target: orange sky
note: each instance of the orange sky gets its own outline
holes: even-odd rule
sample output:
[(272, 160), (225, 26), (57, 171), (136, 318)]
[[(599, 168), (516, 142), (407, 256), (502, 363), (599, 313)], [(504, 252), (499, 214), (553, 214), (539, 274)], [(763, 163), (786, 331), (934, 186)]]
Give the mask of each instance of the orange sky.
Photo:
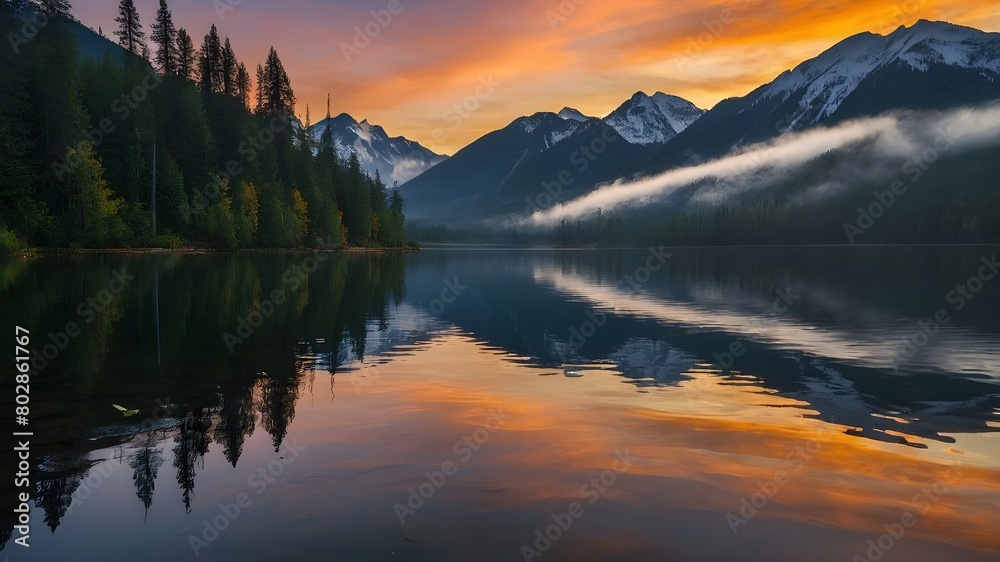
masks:
[[(910, 25), (920, 18), (946, 21), (1000, 32), (1000, 4), (979, 0), (909, 0), (892, 3), (856, 0), (813, 2), (805, 0), (737, 0), (714, 2), (668, 3), (661, 0), (561, 0), (507, 0), (499, 3), (462, 0), (341, 0), (336, 2), (228, 0), (234, 9), (218, 12), (213, 3), (196, 0), (168, 0), (178, 26), (186, 26), (198, 45), (211, 23), (232, 40), (237, 56), (253, 69), (272, 45), (278, 50), (299, 100), (297, 111), (304, 120), (307, 102), (316, 121), (324, 115), (327, 91), (332, 95), (332, 113), (346, 112), (384, 126), (390, 134), (404, 136), (449, 155), (487, 132), (503, 127), (518, 116), (570, 106), (597, 117), (607, 114), (638, 90), (676, 94), (707, 109), (725, 97), (740, 96), (852, 34), (867, 31), (885, 34), (901, 24)], [(118, 3), (108, 0), (75, 7), (74, 14), (86, 25), (112, 31)], [(158, 0), (135, 1), (148, 32)], [(392, 7), (397, 13), (377, 24), (371, 12)], [(367, 28), (374, 36), (354, 42), (357, 30)], [(466, 101), (472, 111), (450, 109)], [(492, 79), (493, 92), (479, 85)], [(345, 44), (356, 46), (345, 55)], [(479, 93), (482, 100), (466, 100)]]

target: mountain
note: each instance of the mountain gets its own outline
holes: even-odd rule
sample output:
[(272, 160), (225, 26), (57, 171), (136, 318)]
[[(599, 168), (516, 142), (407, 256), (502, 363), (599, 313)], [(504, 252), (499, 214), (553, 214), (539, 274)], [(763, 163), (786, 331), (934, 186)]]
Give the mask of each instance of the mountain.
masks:
[(936, 110), (979, 104), (1000, 98), (1000, 35), (948, 23), (921, 20), (910, 27), (902, 26), (885, 36), (865, 32), (847, 38), (816, 57), (802, 63), (741, 98), (723, 100), (665, 146), (647, 171), (655, 171), (719, 156), (741, 146), (770, 139), (780, 134), (901, 109)]
[(372, 177), (378, 172), (384, 182), (390, 186), (395, 182), (402, 184), (448, 158), (437, 154), (414, 141), (401, 137), (390, 137), (381, 126), (371, 124), (366, 120), (359, 122), (345, 112), (335, 117), (327, 118), (313, 125), (310, 131), (318, 147), (329, 129), (334, 148), (340, 157), (346, 160), (352, 153), (357, 155), (362, 167)]
[(77, 22), (73, 22), (71, 25), (67, 26), (68, 31), (73, 35), (77, 43), (77, 48), (82, 56), (95, 61), (100, 61), (106, 56), (110, 57), (118, 63), (123, 63), (126, 59), (127, 52), (121, 47), (110, 39)]
[[(569, 107), (546, 117), (559, 130), (533, 151), (516, 150), (528, 142), (522, 138), (486, 136), (455, 155), (448, 164), (418, 177), (404, 186), (411, 218), (467, 219), (523, 211), (532, 204), (564, 200), (589, 192), (602, 183), (652, 174), (672, 168), (701, 163), (754, 143), (771, 140), (785, 133), (832, 125), (851, 119), (902, 110), (943, 110), (1000, 100), (1000, 35), (947, 23), (921, 20), (909, 27), (902, 26), (886, 36), (866, 32), (847, 38), (742, 97), (723, 100), (706, 113), (683, 99), (658, 92), (650, 96), (639, 91), (604, 119), (591, 118)], [(595, 146), (603, 148), (597, 158), (580, 158)], [(623, 142), (603, 142), (610, 128)], [(566, 181), (555, 182), (563, 172)]]
[(639, 92), (603, 120), (618, 132), (621, 137), (630, 143), (640, 145), (661, 144), (667, 142), (700, 118), (706, 112), (690, 102), (679, 97), (656, 92), (653, 96), (647, 96), (644, 92)]
[[(542, 112), (519, 118), (503, 129), (487, 134), (456, 154), (447, 161), (410, 181), (404, 187), (408, 216), (414, 218), (470, 217), (522, 211), (529, 202), (557, 191), (557, 200), (583, 193), (582, 188), (630, 174), (639, 169), (655, 154), (654, 150), (698, 119), (703, 111), (685, 100), (657, 92), (651, 97), (639, 91), (603, 120), (588, 116), (573, 108), (565, 107), (558, 113)], [(560, 173), (566, 181), (554, 188), (560, 180)]]
[(403, 195), (406, 201), (407, 217), (418, 218), (439, 217), (466, 213), (473, 209), (477, 212), (484, 212), (490, 209), (509, 176), (526, 161), (542, 153), (572, 134), (583, 122), (564, 118), (552, 112), (541, 112), (533, 115), (518, 118), (502, 129), (487, 134), (461, 150), (447, 160), (423, 173), (403, 186)]

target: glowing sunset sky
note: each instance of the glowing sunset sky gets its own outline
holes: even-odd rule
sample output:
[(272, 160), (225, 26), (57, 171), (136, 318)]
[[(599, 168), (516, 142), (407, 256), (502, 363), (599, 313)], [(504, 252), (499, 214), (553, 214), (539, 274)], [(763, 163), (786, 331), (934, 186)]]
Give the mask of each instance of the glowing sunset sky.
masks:
[[(198, 45), (213, 23), (231, 39), (236, 55), (252, 72), (273, 44), (281, 57), (299, 101), (296, 111), (303, 120), (308, 102), (314, 122), (325, 115), (326, 94), (331, 93), (333, 115), (343, 112), (384, 126), (391, 135), (403, 135), (438, 152), (451, 154), (487, 132), (503, 127), (518, 116), (572, 106), (589, 115), (604, 116), (638, 90), (675, 94), (707, 109), (725, 97), (740, 96), (849, 36), (864, 31), (887, 34), (900, 24), (910, 25), (919, 19), (942, 20), (990, 31), (1000, 31), (1000, 3), (980, 0), (911, 0), (891, 4), (873, 1), (741, 0), (722, 2), (667, 3), (662, 0), (563, 0), (566, 17), (559, 16), (559, 0), (506, 0), (498, 3), (467, 0), (281, 0), (168, 0), (177, 27), (185, 27)], [(76, 1), (73, 14), (89, 27), (102, 27), (108, 37), (116, 27), (117, 0)], [(491, 78), (496, 87), (460, 125), (449, 108), (475, 94), (481, 82)], [(345, 57), (344, 44), (353, 44), (358, 27), (379, 31), (361, 51)], [(148, 36), (159, 0), (135, 0)], [(384, 10), (392, 4), (398, 8), (385, 27), (374, 23), (371, 10)], [(230, 11), (216, 12), (228, 3), (237, 5)]]

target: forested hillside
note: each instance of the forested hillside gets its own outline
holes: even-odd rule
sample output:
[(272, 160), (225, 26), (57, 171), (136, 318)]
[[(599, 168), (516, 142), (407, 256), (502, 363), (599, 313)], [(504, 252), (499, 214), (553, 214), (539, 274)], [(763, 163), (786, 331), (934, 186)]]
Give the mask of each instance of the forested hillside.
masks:
[(341, 162), (327, 138), (316, 143), (294, 117), (296, 96), (276, 50), (257, 66), (253, 78), (227, 38), (212, 24), (196, 50), (193, 30), (175, 29), (166, 1), (145, 24), (131, 0), (121, 1), (115, 34), (120, 50), (108, 39), (104, 53), (95, 55), (92, 41), (82, 50), (80, 36), (91, 32), (75, 21), (66, 0), (0, 0), (0, 80), (0, 249), (9, 251), (27, 247), (105, 247), (189, 246), (231, 248), (325, 246), (402, 246), (405, 242), (403, 203), (398, 193), (363, 172), (356, 158)]

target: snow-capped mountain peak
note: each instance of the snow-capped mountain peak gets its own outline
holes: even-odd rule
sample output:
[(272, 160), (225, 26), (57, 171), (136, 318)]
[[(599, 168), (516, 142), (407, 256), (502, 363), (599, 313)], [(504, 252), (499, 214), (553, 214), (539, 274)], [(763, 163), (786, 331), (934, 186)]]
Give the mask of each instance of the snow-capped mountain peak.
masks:
[(779, 97), (783, 101), (800, 94), (799, 109), (789, 122), (789, 126), (811, 125), (832, 115), (850, 94), (872, 73), (895, 64), (903, 64), (916, 71), (925, 72), (933, 65), (980, 69), (988, 72), (1000, 74), (1000, 34), (985, 32), (944, 22), (921, 20), (910, 27), (901, 26), (886, 36), (866, 32), (845, 39), (819, 55), (778, 76), (774, 81), (755, 91), (757, 101)]
[(387, 185), (392, 185), (394, 181), (402, 184), (434, 165), (444, 160), (445, 156), (436, 154), (418, 143), (401, 137), (390, 137), (381, 126), (372, 124), (366, 119), (359, 122), (345, 112), (337, 116), (325, 119), (313, 125), (310, 130), (317, 150), (322, 146), (327, 129), (329, 129), (333, 148), (341, 159), (348, 159), (352, 153), (357, 155), (363, 169), (372, 176), (378, 173)]
[(516, 119), (509, 127), (519, 127), (529, 136), (526, 138), (536, 138), (542, 142), (543, 148), (547, 148), (570, 136), (577, 130), (581, 123), (589, 119), (585, 117), (581, 120), (568, 118), (563, 115), (564, 110), (558, 114), (547, 112), (541, 112)]
[(659, 92), (650, 97), (643, 92), (638, 92), (604, 119), (605, 123), (613, 128), (628, 142), (639, 145), (660, 144), (667, 142), (699, 118), (705, 111), (684, 99)]

